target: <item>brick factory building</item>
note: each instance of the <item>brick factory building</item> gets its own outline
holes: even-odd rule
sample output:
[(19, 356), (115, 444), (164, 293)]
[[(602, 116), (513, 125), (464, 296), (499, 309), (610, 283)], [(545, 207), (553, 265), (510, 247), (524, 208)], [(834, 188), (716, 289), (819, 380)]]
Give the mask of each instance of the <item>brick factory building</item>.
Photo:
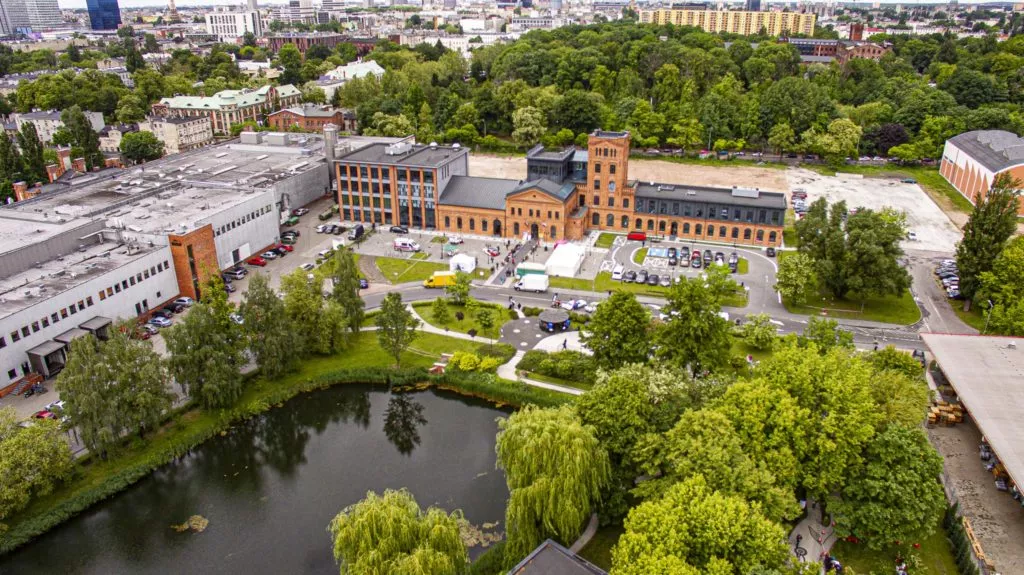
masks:
[(762, 246), (780, 245), (786, 205), (784, 194), (753, 189), (699, 187), (690, 185), (632, 181), (628, 179), (629, 133), (596, 131), (589, 138), (588, 150), (549, 151), (538, 145), (527, 153), (527, 181), (473, 177), (468, 174), (468, 150), (457, 146), (421, 145), (408, 142), (370, 144), (334, 158), (339, 200), (344, 220), (513, 238), (529, 235), (543, 241), (574, 240), (593, 230), (620, 232), (641, 231), (654, 235)]
[(333, 124), (344, 132), (357, 132), (356, 114), (352, 111), (335, 108), (306, 104), (301, 106), (284, 109), (273, 113), (268, 116), (268, 124), (273, 130), (285, 131), (295, 128), (308, 132), (321, 132), (327, 124)]
[[(939, 171), (946, 180), (973, 204), (984, 198), (997, 176), (1007, 174), (1018, 180), (1024, 181), (1024, 139), (1008, 131), (996, 130), (983, 130), (963, 133), (948, 140), (945, 144)], [(1020, 199), (1018, 214), (1024, 217), (1024, 199)]]
[(326, 32), (292, 32), (273, 35), (267, 37), (268, 48), (271, 52), (276, 53), (286, 44), (294, 44), (304, 56), (309, 48), (315, 45), (324, 46), (333, 51), (337, 45), (346, 41), (346, 37), (338, 33)]

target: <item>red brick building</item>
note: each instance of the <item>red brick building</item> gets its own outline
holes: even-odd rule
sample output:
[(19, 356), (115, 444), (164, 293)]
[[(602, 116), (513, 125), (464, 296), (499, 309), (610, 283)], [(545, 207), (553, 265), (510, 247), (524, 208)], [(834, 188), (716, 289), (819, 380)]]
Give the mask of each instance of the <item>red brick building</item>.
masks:
[[(948, 140), (945, 144), (940, 166), (940, 174), (955, 188), (973, 204), (983, 199), (998, 176), (1005, 174), (1018, 180), (1024, 181), (1024, 139), (1008, 131), (996, 130), (980, 130), (963, 133)], [(1020, 198), (1018, 214), (1024, 217), (1024, 198)]]
[(277, 53), (286, 44), (293, 43), (304, 56), (309, 48), (315, 45), (320, 45), (328, 48), (333, 51), (338, 44), (345, 42), (345, 37), (340, 34), (328, 32), (324, 33), (304, 33), (295, 32), (291, 33), (283, 33), (267, 37), (267, 44), (270, 51)]
[(338, 126), (341, 132), (357, 132), (356, 116), (352, 111), (335, 108), (323, 107), (307, 104), (302, 106), (284, 109), (270, 114), (268, 118), (268, 125), (277, 131), (287, 131), (293, 128), (297, 128), (307, 132), (322, 132), (324, 126), (331, 124)]

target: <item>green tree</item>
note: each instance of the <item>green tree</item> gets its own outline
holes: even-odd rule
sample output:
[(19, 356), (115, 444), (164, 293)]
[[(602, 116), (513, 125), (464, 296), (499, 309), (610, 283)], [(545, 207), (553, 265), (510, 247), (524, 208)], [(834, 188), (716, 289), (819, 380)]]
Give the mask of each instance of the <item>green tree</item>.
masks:
[(638, 302), (634, 294), (622, 291), (615, 291), (611, 297), (600, 305), (581, 331), (581, 341), (593, 354), (594, 359), (601, 368), (614, 369), (632, 363), (645, 363), (651, 350), (650, 338), (651, 328), (651, 319), (647, 309)]
[(813, 316), (808, 321), (801, 336), (802, 342), (813, 344), (819, 353), (824, 354), (836, 347), (853, 350), (854, 345), (852, 332), (841, 329), (837, 321)]
[(659, 358), (681, 368), (688, 368), (694, 374), (715, 370), (728, 364), (731, 345), (728, 321), (719, 315), (722, 298), (732, 282), (726, 278), (720, 266), (713, 266), (706, 270), (704, 280), (699, 278), (678, 283), (670, 289), (663, 311), (670, 317), (655, 333), (655, 340), (659, 345), (656, 354)]
[(781, 123), (773, 126), (769, 132), (768, 143), (771, 148), (775, 149), (781, 158), (782, 154), (793, 149), (796, 141), (796, 136), (792, 129), (788, 123)]
[(160, 158), (164, 152), (164, 144), (150, 131), (127, 132), (122, 138), (120, 145), (120, 149), (123, 155), (133, 162), (147, 161)]
[(925, 418), (930, 400), (930, 395), (927, 385), (920, 377), (912, 378), (898, 371), (887, 369), (876, 372), (871, 381), (870, 387), (876, 406), (876, 410), (881, 417), (878, 427), (883, 428), (892, 424), (902, 425), (910, 428), (921, 425)]
[(536, 107), (528, 106), (516, 110), (512, 115), (512, 122), (513, 128), (512, 137), (515, 142), (522, 146), (531, 146), (537, 143), (541, 137), (547, 130), (545, 114)]
[[(74, 461), (70, 448), (58, 422), (54, 420), (39, 420), (22, 428), (13, 407), (0, 408), (0, 521), (23, 509), (34, 497), (48, 494), (62, 481), (70, 476), (74, 468)], [(0, 522), (0, 532), (6, 527)]]
[(817, 279), (814, 262), (807, 254), (795, 253), (779, 261), (776, 277), (775, 289), (783, 299), (797, 305), (805, 303), (809, 297), (817, 293)]
[(683, 575), (700, 573), (731, 574), (749, 573), (756, 567), (781, 569), (788, 557), (784, 528), (761, 515), (756, 505), (752, 505), (741, 497), (723, 494), (709, 488), (703, 477), (698, 475), (670, 488), (663, 498), (641, 503), (630, 512), (624, 524), (625, 531), (611, 552), (614, 575), (637, 575), (653, 573), (668, 573)]
[(119, 99), (115, 114), (118, 122), (126, 124), (135, 123), (139, 122), (145, 119), (146, 113), (146, 104), (137, 94), (127, 94)]
[(431, 308), (433, 320), (440, 325), (447, 325), (452, 319), (451, 313), (446, 299), (442, 297), (438, 297), (433, 302)]
[(323, 277), (319, 274), (307, 274), (306, 270), (298, 269), (280, 278), (285, 311), (296, 333), (301, 335), (296, 340), (303, 345), (297, 347), (306, 351), (321, 354), (332, 354), (347, 346), (349, 322), (341, 305), (332, 299), (328, 300), (324, 299)]
[(607, 454), (593, 434), (592, 430), (581, 423), (570, 406), (546, 409), (528, 406), (504, 419), (500, 419), (496, 446), (499, 468), (504, 470), (510, 494), (506, 512), (506, 556), (523, 557), (547, 537), (566, 542), (574, 541), (578, 537), (587, 518), (599, 500), (601, 491), (608, 482), (611, 472)]
[(250, 281), (239, 310), (243, 320), (243, 327), (247, 345), (264, 377), (268, 379), (272, 379), (290, 370), (296, 362), (295, 344), (298, 338), (285, 310), (284, 303), (270, 287), (265, 274), (254, 274)]
[(449, 514), (440, 508), (432, 507), (423, 512), (409, 491), (385, 490), (382, 496), (368, 491), (366, 498), (342, 510), (331, 522), (328, 529), (332, 539), (334, 555), (342, 575), (372, 575), (385, 573), (455, 575), (468, 572), (468, 556), (459, 528), (465, 521), (459, 510)]
[(17, 135), (18, 147), (20, 148), (25, 176), (41, 181), (47, 181), (46, 162), (44, 156), (44, 147), (39, 138), (34, 124), (30, 122), (25, 122)]
[(245, 364), (244, 343), (240, 329), (229, 319), (231, 309), (227, 304), (214, 302), (197, 302), (178, 324), (163, 332), (169, 354), (168, 367), (171, 375), (186, 394), (207, 409), (225, 408), (237, 401), (245, 388), (240, 372), (241, 367)]
[(332, 298), (342, 309), (348, 322), (348, 328), (355, 333), (360, 329), (365, 313), (364, 309), (365, 303), (359, 294), (360, 288), (360, 276), (354, 255), (349, 248), (343, 247), (335, 252), (333, 256), (334, 263), (333, 272), (330, 276), (333, 282)]
[(466, 305), (470, 298), (471, 276), (461, 271), (456, 273), (456, 281), (445, 288), (446, 295), (452, 304), (459, 306)]
[(992, 308), (987, 312), (988, 332), (1017, 336), (1024, 335), (1024, 238), (1018, 237), (1010, 241), (997, 257), (990, 271), (980, 273), (980, 286), (977, 300), (982, 301), (992, 301)]
[(74, 147), (81, 148), (88, 168), (99, 167), (103, 166), (103, 156), (99, 149), (99, 138), (86, 116), (77, 104), (62, 111), (61, 119), (67, 129)]
[(108, 341), (101, 341), (91, 337), (77, 339), (72, 343), (67, 363), (57, 379), (55, 386), (65, 404), (63, 409), (78, 432), (84, 445), (94, 454), (103, 457), (116, 446), (124, 434), (142, 433), (156, 427), (164, 413), (171, 405), (172, 395), (167, 388), (166, 376), (162, 362), (149, 343), (133, 338), (134, 324), (125, 323), (110, 328)]
[(764, 313), (759, 314), (747, 314), (747, 322), (743, 325), (742, 334), (745, 343), (759, 350), (769, 349), (773, 346), (776, 339), (777, 329), (771, 322), (771, 317)]
[(997, 177), (988, 193), (978, 202), (964, 227), (962, 240), (958, 243), (956, 255), (960, 280), (960, 293), (970, 300), (975, 297), (981, 284), (981, 275), (992, 270), (994, 262), (1015, 230), (1021, 182), (1004, 173)]
[(411, 311), (406, 308), (399, 293), (390, 291), (386, 296), (381, 305), (380, 312), (376, 319), (378, 341), (381, 347), (394, 358), (396, 367), (401, 367), (401, 355), (415, 339), (418, 335), (416, 331), (420, 324)]
[(872, 353), (869, 358), (876, 371), (893, 371), (901, 374), (912, 380), (920, 380), (923, 375), (923, 368), (920, 362), (909, 353), (898, 349), (890, 345), (882, 349)]
[(482, 332), (487, 332), (493, 328), (496, 322), (492, 309), (488, 307), (483, 307), (475, 313), (475, 318), (476, 324), (480, 327)]
[(938, 479), (942, 471), (942, 459), (931, 445), (925, 433), (919, 428), (892, 424), (875, 437), (866, 447), (864, 460), (842, 490), (841, 497), (833, 498), (829, 506), (837, 518), (836, 531), (842, 535), (852, 534), (867, 541), (869, 547), (879, 549), (895, 541), (906, 541), (932, 534), (946, 506), (945, 494)]
[(285, 43), (278, 52), (277, 57), (278, 63), (284, 69), (279, 78), (279, 84), (284, 85), (288, 84), (297, 85), (303, 83), (302, 69), (303, 61), (301, 53), (293, 43)]

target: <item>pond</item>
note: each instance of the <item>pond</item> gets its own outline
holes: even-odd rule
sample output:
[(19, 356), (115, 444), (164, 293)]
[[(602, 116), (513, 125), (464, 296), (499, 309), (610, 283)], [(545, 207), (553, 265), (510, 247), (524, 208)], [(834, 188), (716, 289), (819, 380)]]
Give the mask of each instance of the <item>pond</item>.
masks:
[[(502, 472), (495, 469), (496, 418), (508, 414), (482, 401), (434, 390), (389, 394), (386, 388), (346, 385), (299, 396), (282, 406), (236, 426), (225, 436), (212, 439), (113, 498), (95, 506), (6, 557), (0, 558), (0, 573), (239, 573), (338, 573), (326, 525), (344, 507), (361, 499), (370, 491), (407, 487), (423, 508), (434, 504), (447, 510), (460, 509), (474, 526), (503, 521), (508, 492)], [(171, 525), (184, 523), (193, 514), (210, 520), (204, 532), (177, 532)], [(484, 550), (479, 547), (470, 550), (473, 558)]]

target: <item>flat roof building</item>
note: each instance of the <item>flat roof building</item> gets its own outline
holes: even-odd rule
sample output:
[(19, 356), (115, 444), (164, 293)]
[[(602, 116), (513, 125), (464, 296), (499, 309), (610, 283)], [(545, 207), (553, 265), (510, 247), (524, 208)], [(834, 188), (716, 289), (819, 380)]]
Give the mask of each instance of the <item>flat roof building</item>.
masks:
[(660, 9), (640, 11), (640, 22), (645, 24), (687, 26), (697, 27), (709, 33), (728, 32), (743, 35), (756, 35), (765, 32), (770, 35), (777, 36), (797, 34), (813, 35), (817, 15), (810, 13), (767, 11), (712, 10), (710, 6), (704, 9)]
[[(1005, 174), (1024, 182), (1024, 138), (1003, 130), (979, 130), (964, 133), (949, 139), (945, 144), (940, 165), (940, 172), (946, 180), (973, 204), (983, 199), (990, 189), (998, 176)], [(1018, 215), (1024, 216), (1024, 198), (1019, 198)]]

